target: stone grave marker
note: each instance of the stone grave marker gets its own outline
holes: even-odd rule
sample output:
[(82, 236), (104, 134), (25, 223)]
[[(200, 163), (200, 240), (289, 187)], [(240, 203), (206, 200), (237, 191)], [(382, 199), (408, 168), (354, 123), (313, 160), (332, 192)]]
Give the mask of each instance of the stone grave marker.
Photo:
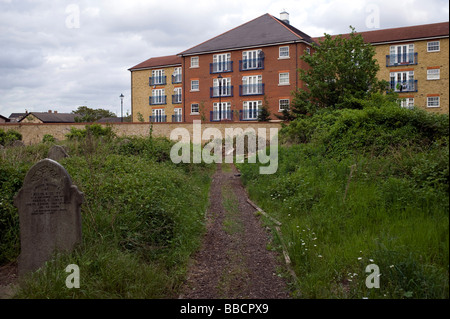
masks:
[(57, 145), (55, 145), (50, 148), (47, 156), (48, 158), (53, 160), (58, 161), (69, 156), (64, 147)]
[(34, 271), (41, 267), (52, 255), (56, 251), (71, 251), (81, 240), (82, 233), (81, 226), (81, 206), (84, 196), (72, 182), (70, 177), (65, 168), (55, 161), (50, 159), (44, 159), (33, 166), (27, 173), (22, 187), (14, 198), (14, 204), (18, 209), (19, 215), (21, 250), (18, 262), (19, 277), (30, 271)]

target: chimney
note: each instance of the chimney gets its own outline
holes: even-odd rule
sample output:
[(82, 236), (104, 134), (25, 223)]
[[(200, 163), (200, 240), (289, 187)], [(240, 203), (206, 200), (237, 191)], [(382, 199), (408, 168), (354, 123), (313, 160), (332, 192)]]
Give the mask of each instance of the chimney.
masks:
[(55, 114), (57, 114), (59, 112), (55, 110), (55, 111), (52, 112)]
[(52, 110), (48, 110), (48, 113), (52, 113)]
[(280, 20), (286, 23), (286, 24), (290, 24), (289, 17), (289, 13), (285, 11), (284, 11), (280, 13)]

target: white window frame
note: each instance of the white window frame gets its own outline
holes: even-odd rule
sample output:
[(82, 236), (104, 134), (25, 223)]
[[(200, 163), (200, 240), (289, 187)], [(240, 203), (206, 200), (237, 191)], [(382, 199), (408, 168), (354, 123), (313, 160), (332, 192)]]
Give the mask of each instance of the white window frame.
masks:
[(180, 67), (176, 67), (174, 70), (173, 75), (175, 78), (179, 77), (179, 81), (177, 82), (182, 82), (182, 77), (181, 79), (182, 73), (182, 68)]
[[(410, 80), (414, 85), (414, 71), (401, 71), (399, 72), (390, 72), (390, 84), (392, 81), (392, 79), (394, 79), (394, 83), (402, 83), (402, 86), (404, 86), (406, 82), (406, 87), (402, 87), (407, 89), (409, 84), (410, 84)], [(394, 91), (396, 92), (400, 92), (400, 90), (395, 87), (394, 86)]]
[(434, 69), (428, 69), (427, 72), (427, 80), (439, 80), (440, 78), (440, 68), (436, 68)]
[(405, 44), (401, 45), (398, 45), (390, 46), (390, 56), (395, 56), (395, 57), (394, 61), (391, 57), (391, 65), (394, 64), (410, 64), (414, 63), (414, 44)]
[[(252, 70), (261, 68), (262, 64), (261, 57), (262, 53), (262, 49), (260, 49), (256, 50), (244, 51), (242, 57), (243, 58), (242, 63), (243, 63), (242, 68), (244, 70)], [(246, 67), (244, 69), (244, 63), (246, 63)]]
[(431, 97), (427, 97), (427, 107), (430, 108), (436, 108), (440, 107), (440, 96), (429, 96)]
[[(164, 104), (163, 98), (165, 95), (165, 89), (153, 89), (152, 92), (153, 101), (153, 105)], [(155, 101), (158, 100), (158, 102)], [(166, 102), (167, 104), (167, 101)]]
[(440, 41), (429, 41), (431, 42), (427, 42), (427, 52), (439, 52), (440, 50)]
[[(152, 117), (154, 118), (156, 117), (162, 119), (163, 116), (165, 116), (165, 109), (163, 108), (159, 109), (152, 109)], [(159, 123), (164, 121), (152, 121), (158, 123)]]
[[(191, 106), (191, 115), (195, 115), (199, 114), (199, 104), (197, 103), (192, 103)], [(196, 108), (196, 112), (195, 110)]]
[(231, 71), (231, 63), (230, 65), (231, 59), (231, 53), (224, 53), (222, 54), (217, 54), (213, 55), (213, 73), (216, 73), (227, 72)]
[(198, 56), (194, 56), (190, 58), (190, 68), (199, 68), (199, 58)]
[(222, 121), (224, 119), (228, 119), (227, 115), (230, 115), (231, 118), (231, 102), (224, 102), (218, 103), (220, 102), (216, 102), (214, 103), (213, 104), (213, 120), (217, 121), (220, 119), (219, 116), (219, 104), (221, 104), (222, 118), (221, 116)]
[[(290, 76), (289, 72), (281, 72), (283, 73), (279, 73), (279, 84), (280, 86), (285, 85), (290, 85)], [(287, 76), (287, 83), (286, 80), (286, 74)]]
[[(290, 57), (290, 51), (289, 46), (280, 46), (279, 49), (279, 59), (289, 59)], [(284, 49), (288, 48), (287, 49), (287, 50)], [(287, 52), (287, 56), (286, 54)]]
[(174, 108), (174, 114), (176, 119), (177, 117), (181, 120), (179, 121), (175, 121), (178, 122), (182, 122), (182, 108)]
[(259, 111), (262, 107), (262, 102), (263, 101), (260, 100), (256, 101), (244, 101), (243, 104), (243, 114), (242, 119), (245, 120), (256, 120), (258, 119)]
[[(165, 75), (165, 70), (163, 69), (155, 69), (157, 70), (152, 70), (152, 85), (160, 85), (164, 84), (164, 80), (163, 79)], [(155, 80), (158, 79), (158, 81)]]
[[(281, 112), (286, 109), (287, 110), (289, 110), (290, 106), (290, 100), (288, 99), (279, 99), (279, 110), (277, 111)], [(283, 102), (287, 101), (287, 108), (282, 108), (282, 100)]]
[[(252, 75), (250, 76), (243, 76), (242, 80), (243, 84), (242, 96), (243, 95), (262, 94), (262, 79), (262, 75)], [(260, 87), (261, 89), (259, 92)]]
[[(189, 91), (194, 92), (200, 91), (199, 90), (199, 80), (191, 80), (191, 90)], [(196, 83), (196, 88), (194, 88), (194, 83)]]
[[(231, 94), (231, 78), (224, 78), (220, 79), (221, 80), (221, 87), (219, 85), (219, 79), (217, 78), (216, 78), (214, 79), (213, 80), (213, 96), (230, 96)], [(222, 91), (223, 92), (219, 92), (219, 88), (221, 88)]]
[(182, 101), (182, 88), (180, 87), (176, 87), (178, 88), (174, 88), (174, 95), (179, 97), (179, 100), (176, 100), (176, 102), (181, 103)]
[(412, 109), (414, 108), (414, 98), (403, 98), (398, 100), (399, 105), (403, 108)]

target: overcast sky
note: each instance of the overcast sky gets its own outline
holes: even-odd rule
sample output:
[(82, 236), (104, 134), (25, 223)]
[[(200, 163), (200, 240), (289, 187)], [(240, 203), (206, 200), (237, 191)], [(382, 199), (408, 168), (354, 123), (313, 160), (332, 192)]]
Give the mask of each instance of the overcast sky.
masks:
[(360, 31), (425, 24), (448, 21), (449, 5), (447, 0), (369, 0), (365, 1), (345, 0), (200, 0), (193, 1), (175, 0), (20, 0), (0, 0), (0, 114), (7, 117), (15, 112), (56, 110), (60, 112), (70, 112), (82, 105), (107, 109), (120, 115), (120, 93), (125, 94), (124, 113), (130, 110), (130, 75), (129, 68), (151, 57), (176, 54), (241, 24), (267, 13), (278, 17), (282, 10), (289, 12), (292, 25), (313, 37), (328, 34), (348, 33), (350, 24)]

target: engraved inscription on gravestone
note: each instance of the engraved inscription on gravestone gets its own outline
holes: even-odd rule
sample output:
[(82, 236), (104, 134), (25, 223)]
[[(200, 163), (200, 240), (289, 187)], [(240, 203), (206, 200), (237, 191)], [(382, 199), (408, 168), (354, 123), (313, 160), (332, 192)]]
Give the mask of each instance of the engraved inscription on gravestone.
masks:
[(19, 275), (38, 269), (49, 259), (54, 251), (71, 251), (77, 243), (81, 243), (81, 206), (84, 196), (72, 182), (69, 175), (62, 165), (51, 159), (44, 159), (32, 167), (26, 175), (23, 186), (15, 197), (14, 202), (19, 212), (21, 251), (19, 258)]

